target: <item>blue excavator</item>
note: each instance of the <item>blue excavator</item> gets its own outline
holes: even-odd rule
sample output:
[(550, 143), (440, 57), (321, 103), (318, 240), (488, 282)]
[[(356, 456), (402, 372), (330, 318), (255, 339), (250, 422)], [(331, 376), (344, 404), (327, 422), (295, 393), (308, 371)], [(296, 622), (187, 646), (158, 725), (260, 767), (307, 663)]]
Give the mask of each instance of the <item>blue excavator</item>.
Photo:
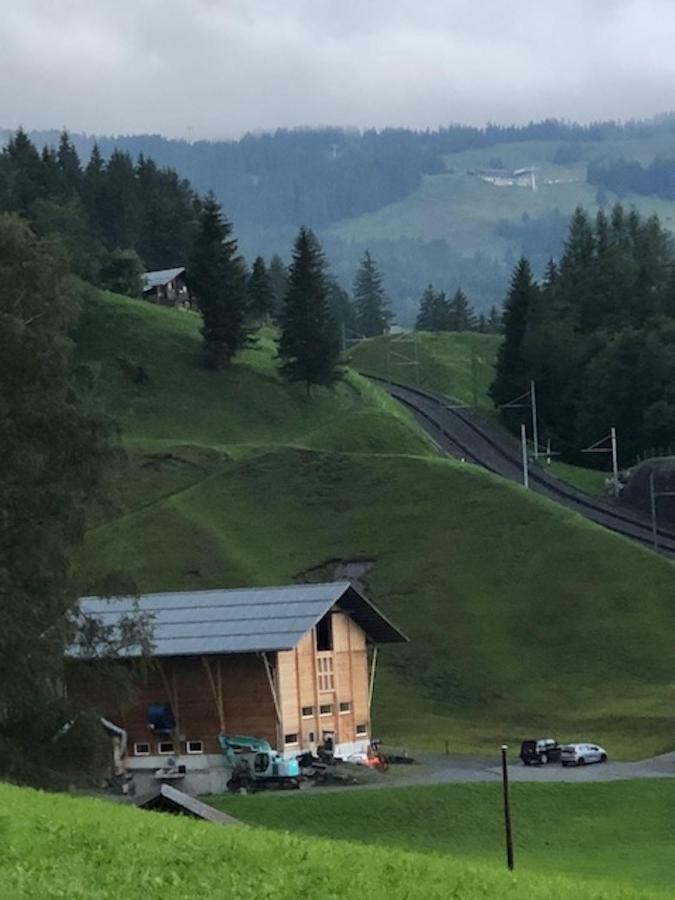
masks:
[(228, 790), (234, 793), (252, 792), (273, 787), (300, 789), (301, 785), (300, 765), (296, 759), (284, 759), (265, 739), (249, 736), (220, 734), (218, 739), (220, 747), (231, 768), (231, 774), (227, 784)]

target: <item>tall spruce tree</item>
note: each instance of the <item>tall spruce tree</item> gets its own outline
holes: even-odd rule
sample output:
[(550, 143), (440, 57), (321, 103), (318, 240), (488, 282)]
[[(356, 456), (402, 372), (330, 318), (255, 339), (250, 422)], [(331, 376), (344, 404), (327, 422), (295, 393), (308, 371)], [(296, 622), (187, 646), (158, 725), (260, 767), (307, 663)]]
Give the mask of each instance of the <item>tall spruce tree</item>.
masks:
[(289, 276), (289, 286), (283, 309), (279, 347), (282, 373), (290, 382), (304, 382), (309, 396), (313, 385), (331, 386), (341, 378), (343, 373), (338, 364), (340, 356), (340, 338), (337, 326), (330, 312), (328, 296), (328, 289), (323, 252), (317, 239), (311, 230), (302, 226), (295, 241)]
[(458, 289), (449, 302), (449, 308), (450, 330), (460, 332), (472, 330), (476, 329), (476, 316), (466, 296), (461, 289)]
[(203, 358), (206, 368), (219, 369), (228, 364), (236, 353), (250, 344), (250, 331), (246, 323), (245, 267), (242, 258), (238, 253), (237, 242), (232, 236), (232, 225), (223, 217), (220, 206), (211, 194), (205, 201), (200, 217), (194, 248), (188, 266), (188, 272), (191, 289), (196, 296), (202, 318)]
[(511, 281), (510, 288), (504, 306), (503, 319), (504, 339), (498, 351), (495, 379), (490, 387), (490, 395), (497, 406), (507, 403), (525, 391), (527, 386), (527, 366), (523, 354), (523, 347), (528, 321), (528, 315), (537, 298), (538, 287), (534, 279), (528, 259), (522, 258), (516, 265)]
[(274, 296), (271, 280), (263, 257), (259, 256), (255, 259), (247, 284), (248, 314), (254, 321), (261, 323), (269, 321), (274, 309)]
[(383, 334), (393, 318), (382, 282), (382, 277), (369, 251), (366, 251), (354, 278), (353, 292), (358, 330), (364, 337), (371, 337)]
[(91, 383), (77, 367), (68, 335), (78, 317), (78, 291), (68, 272), (66, 257), (56, 241), (38, 241), (25, 222), (15, 216), (0, 215), (0, 438), (4, 459), (0, 472), (0, 604), (4, 621), (0, 634), (0, 682), (3, 686), (0, 707), (0, 775), (10, 779), (38, 781), (45, 769), (54, 770), (59, 747), (53, 738), (74, 715), (62, 690), (65, 650), (73, 638), (73, 616), (78, 598), (72, 557), (83, 540), (86, 507), (102, 488), (104, 469), (112, 454), (110, 423), (93, 411), (86, 386)]

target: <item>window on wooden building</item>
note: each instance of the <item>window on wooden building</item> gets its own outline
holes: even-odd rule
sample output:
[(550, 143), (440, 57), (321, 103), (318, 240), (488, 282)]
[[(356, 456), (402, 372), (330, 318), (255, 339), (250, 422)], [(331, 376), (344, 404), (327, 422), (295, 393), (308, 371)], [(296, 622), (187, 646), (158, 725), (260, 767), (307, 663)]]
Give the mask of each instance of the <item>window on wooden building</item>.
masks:
[(174, 743), (168, 741), (158, 742), (158, 755), (171, 755), (175, 753)]
[(292, 733), (284, 735), (284, 745), (293, 745), (298, 744), (298, 733)]
[(320, 652), (333, 651), (332, 616), (329, 611), (317, 624), (316, 629), (317, 651)]
[(350, 711), (351, 709), (351, 702), (346, 701), (348, 702), (340, 702), (339, 705), (339, 712), (342, 713), (346, 713)]
[(331, 715), (333, 711), (333, 704), (324, 704), (320, 706), (320, 715)]
[(318, 657), (317, 662), (319, 691), (326, 692), (334, 690), (334, 680), (333, 657)]
[(134, 755), (141, 756), (150, 755), (150, 744), (145, 742), (139, 743), (134, 743)]
[(204, 746), (202, 740), (190, 740), (186, 742), (186, 749), (188, 754), (202, 754), (204, 751)]
[(314, 714), (314, 706), (303, 706), (302, 709), (302, 718), (311, 718)]

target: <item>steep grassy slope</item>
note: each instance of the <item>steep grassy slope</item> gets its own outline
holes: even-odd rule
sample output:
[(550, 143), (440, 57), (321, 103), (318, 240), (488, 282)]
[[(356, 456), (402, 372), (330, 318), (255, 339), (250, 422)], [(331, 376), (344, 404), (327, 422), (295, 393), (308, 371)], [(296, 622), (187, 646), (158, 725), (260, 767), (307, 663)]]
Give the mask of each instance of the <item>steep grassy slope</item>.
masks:
[(499, 336), (466, 332), (458, 333), (411, 332), (406, 334), (380, 337), (363, 341), (355, 345), (350, 354), (350, 364), (359, 371), (440, 393), (453, 397), (466, 404), (475, 405), (490, 411), (494, 407), (486, 392), (493, 379), (497, 352), (501, 340)]
[[(454, 750), (485, 749), (540, 729), (564, 739), (586, 734), (609, 745), (613, 754), (632, 755), (666, 750), (673, 745), (671, 647), (675, 621), (675, 572), (670, 563), (520, 489), (472, 468), (435, 455), (412, 421), (379, 392), (354, 375), (335, 395), (321, 394), (310, 401), (278, 380), (269, 350), (262, 346), (221, 376), (200, 371), (194, 364), (199, 345), (197, 321), (190, 314), (172, 313), (137, 302), (105, 297), (91, 303), (79, 334), (82, 358), (99, 360), (100, 384), (108, 405), (120, 419), (130, 445), (129, 463), (116, 478), (118, 510), (93, 521), (81, 563), (85, 580), (101, 567), (131, 573), (143, 590), (287, 582), (335, 558), (375, 560), (367, 585), (375, 601), (411, 636), (410, 645), (386, 652), (376, 691), (376, 725), (384, 738), (410, 746), (440, 749), (448, 737)], [(151, 380), (139, 386), (128, 379), (129, 360), (146, 366)]]
[(467, 863), (449, 855), (423, 854), (300, 837), (235, 826), (226, 828), (181, 818), (117, 806), (105, 801), (46, 794), (0, 785), (4, 846), (0, 861), (0, 893), (6, 898), (21, 900), (93, 900), (116, 900), (123, 897), (133, 900), (191, 900), (196, 897), (241, 900), (293, 900), (322, 897), (328, 900), (356, 896), (366, 900), (457, 897), (466, 900), (489, 897), (555, 900), (573, 896), (583, 900), (613, 900), (667, 896), (644, 888), (630, 888), (630, 894), (612, 882), (586, 882), (582, 879), (521, 873), (513, 877), (500, 864)]
[[(573, 784), (512, 784), (512, 806), (517, 871), (565, 874), (601, 879), (627, 886), (673, 890), (673, 828), (667, 826), (675, 797), (675, 780)], [(500, 784), (440, 785), (387, 790), (307, 794), (279, 802), (272, 796), (210, 798), (212, 803), (249, 823), (316, 837), (325, 837), (411, 851), (448, 854), (476, 863), (499, 861), (503, 852), (503, 824), (500, 812)]]
[[(593, 212), (597, 210), (596, 188), (586, 182), (586, 165), (591, 159), (621, 157), (649, 162), (659, 153), (670, 157), (674, 153), (672, 136), (664, 135), (653, 139), (581, 144), (582, 159), (573, 165), (557, 165), (552, 161), (559, 144), (552, 142), (528, 142), (508, 144), (446, 156), (447, 173), (425, 177), (419, 189), (404, 199), (376, 211), (338, 224), (331, 232), (347, 241), (396, 240), (401, 237), (420, 238), (425, 240), (446, 239), (452, 247), (467, 255), (478, 252), (501, 259), (509, 249), (516, 254), (521, 251), (518, 245), (497, 235), (494, 229), (500, 219), (519, 223), (523, 216), (535, 217), (558, 210), (565, 215), (571, 213), (578, 204)], [(494, 157), (499, 158), (506, 168), (537, 167), (539, 190), (493, 186), (468, 173), (477, 168), (489, 168)], [(657, 213), (670, 228), (675, 220), (675, 204), (652, 197), (629, 195), (621, 200), (627, 206), (633, 205), (646, 214)], [(610, 196), (610, 203), (619, 199)]]
[[(496, 420), (498, 415), (488, 394), (489, 385), (493, 381), (497, 351), (501, 340), (500, 336), (469, 333), (442, 333), (413, 332), (402, 335), (385, 336), (363, 341), (353, 346), (350, 356), (350, 364), (358, 371), (443, 394), (480, 409), (485, 414)], [(566, 464), (553, 457), (547, 468), (549, 473), (591, 494), (606, 494), (606, 479), (610, 473)]]

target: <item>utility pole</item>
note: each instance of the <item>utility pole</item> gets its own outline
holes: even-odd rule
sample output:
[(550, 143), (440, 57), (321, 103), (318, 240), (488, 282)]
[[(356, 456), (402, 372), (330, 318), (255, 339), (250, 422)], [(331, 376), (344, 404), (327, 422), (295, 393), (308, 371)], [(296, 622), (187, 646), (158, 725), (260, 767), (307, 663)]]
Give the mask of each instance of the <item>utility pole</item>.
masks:
[(617, 441), (616, 430), (613, 425), (610, 432), (611, 442), (613, 477), (614, 495), (616, 499), (619, 495), (618, 459), (617, 448)]
[(537, 416), (536, 391), (535, 381), (531, 379), (530, 386), (530, 395), (532, 419), (532, 429), (534, 449), (534, 457), (535, 461), (538, 461), (539, 451), (538, 426)]
[(655, 551), (658, 551), (658, 525), (656, 511), (657, 510), (656, 501), (658, 497), (671, 497), (675, 496), (675, 491), (655, 491), (655, 480), (654, 471), (652, 470), (649, 475), (650, 499), (653, 547)]
[[(612, 459), (613, 489), (614, 497), (618, 499), (619, 493), (618, 455), (616, 427), (612, 426), (610, 430), (610, 435), (603, 438), (581, 451), (583, 453), (610, 453)], [(610, 448), (601, 446), (610, 440)]]
[(654, 473), (652, 469), (649, 475), (650, 497), (652, 528), (653, 547), (655, 551), (658, 551), (658, 533), (656, 513), (656, 497), (654, 481)]
[(477, 357), (475, 345), (473, 341), (471, 341), (471, 362), (472, 384), (472, 392), (473, 406), (476, 410), (478, 406), (477, 374)]
[(527, 447), (526, 427), (524, 423), (521, 426), (521, 439), (522, 455), (523, 477), (524, 488), (529, 489), (529, 471)]
[(502, 780), (506, 851), (507, 865), (509, 871), (513, 871), (514, 867), (514, 858), (512, 828), (507, 758), (507, 745), (502, 745), (501, 752)]

